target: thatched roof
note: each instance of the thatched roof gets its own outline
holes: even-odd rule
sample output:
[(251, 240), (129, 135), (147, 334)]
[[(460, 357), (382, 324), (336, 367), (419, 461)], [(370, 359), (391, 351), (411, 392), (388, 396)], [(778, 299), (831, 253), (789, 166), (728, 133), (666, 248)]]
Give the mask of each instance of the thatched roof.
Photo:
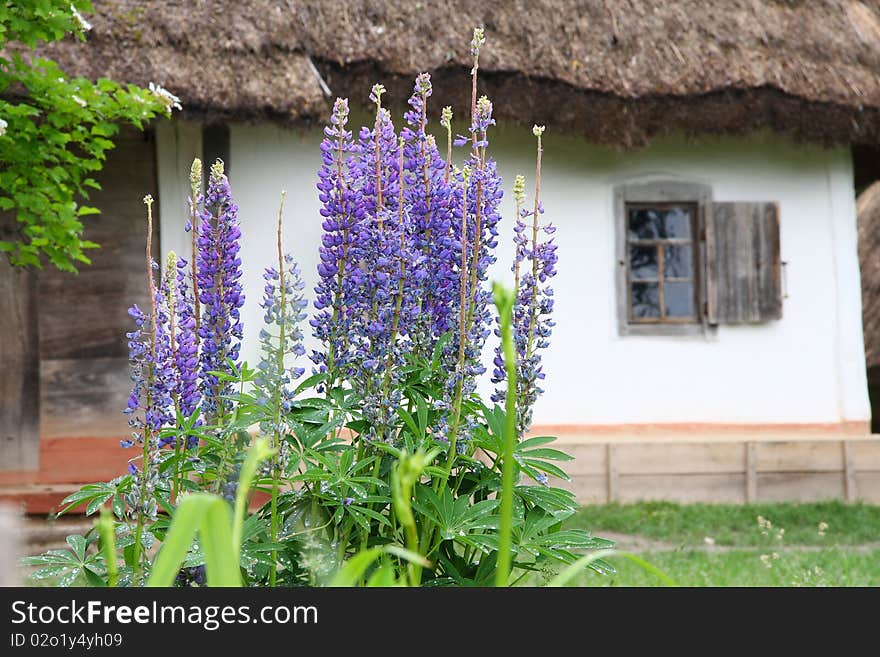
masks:
[(858, 234), (858, 245), (862, 284), (862, 303), (863, 325), (867, 367), (880, 367), (880, 180), (861, 193), (857, 200)]
[(182, 98), (187, 112), (243, 120), (306, 121), (325, 118), (331, 96), (346, 95), (364, 101), (373, 82), (382, 81), (399, 103), (410, 93), (413, 75), (425, 69), (434, 75), (436, 107), (451, 103), (462, 109), (469, 107), (469, 42), (473, 26), (484, 25), (488, 41), (481, 58), (482, 90), (492, 97), (500, 116), (583, 134), (596, 141), (621, 146), (644, 144), (656, 135), (672, 131), (737, 133), (765, 127), (820, 143), (880, 144), (880, 4), (875, 0), (451, 0), (412, 2), (403, 0), (215, 0), (94, 0), (96, 12), (87, 45), (67, 41), (51, 51), (70, 72), (92, 76), (106, 75), (143, 84), (154, 80)]

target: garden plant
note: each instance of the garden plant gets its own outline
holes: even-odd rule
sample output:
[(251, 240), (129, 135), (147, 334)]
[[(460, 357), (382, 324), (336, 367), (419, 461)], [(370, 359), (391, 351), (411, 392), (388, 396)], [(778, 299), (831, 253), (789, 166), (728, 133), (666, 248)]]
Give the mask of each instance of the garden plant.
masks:
[(153, 82), (148, 89), (103, 78), (96, 81), (67, 75), (54, 61), (34, 50), (72, 34), (82, 41), (92, 25), (82, 16), (93, 9), (90, 0), (18, 0), (0, 4), (0, 214), (0, 248), (12, 265), (41, 267), (47, 263), (60, 270), (73, 272), (80, 264), (91, 264), (86, 252), (100, 245), (83, 237), (83, 219), (100, 213), (96, 207), (79, 202), (89, 199), (89, 191), (101, 189), (94, 176), (101, 170), (122, 122), (141, 128), (156, 116), (169, 116), (173, 109), (181, 109), (179, 99)]
[[(35, 578), (68, 586), (216, 585), (283, 586), (321, 585), (502, 586), (567, 577), (588, 568), (600, 573), (612, 570), (602, 558), (612, 543), (562, 524), (579, 510), (572, 493), (551, 485), (550, 477), (567, 478), (558, 464), (571, 457), (549, 446), (554, 438), (529, 436), (533, 405), (542, 391), (542, 355), (551, 337), (556, 246), (539, 197), (543, 127), (533, 127), (537, 148), (534, 197), (527, 207), (524, 178), (518, 175), (513, 186), (516, 209), (512, 289), (487, 281), (499, 236), (502, 183), (489, 149), (494, 110), (490, 99), (477, 96), (477, 71), (484, 33), (477, 28), (472, 39), (472, 95), (469, 134), (453, 136), (451, 107), (442, 109), (440, 144), (428, 131), (429, 74), (419, 74), (400, 126), (383, 104), (383, 85), (371, 88), (375, 120), (355, 134), (349, 126), (348, 100), (336, 100), (322, 143), (317, 185), (324, 228), (312, 314), (295, 259), (282, 251), (283, 194), (276, 235), (267, 241), (260, 360), (252, 367), (241, 360), (243, 291), (238, 210), (222, 162), (192, 164), (190, 207), (191, 253), (170, 255), (161, 267), (151, 259), (152, 198), (145, 198), (148, 219), (145, 270), (151, 306), (129, 310), (134, 326), (128, 335), (133, 386), (126, 410), (132, 433), (123, 443), (132, 453), (128, 472), (109, 482), (87, 485), (66, 499), (61, 513), (85, 505), (87, 514), (103, 513), (94, 530), (68, 538), (69, 548), (27, 559)], [(476, 393), (484, 345), (493, 331), (500, 337), (491, 376), (498, 389), (487, 402)], [(311, 331), (320, 347), (307, 355), (303, 332)], [(457, 164), (453, 148), (464, 149)]]

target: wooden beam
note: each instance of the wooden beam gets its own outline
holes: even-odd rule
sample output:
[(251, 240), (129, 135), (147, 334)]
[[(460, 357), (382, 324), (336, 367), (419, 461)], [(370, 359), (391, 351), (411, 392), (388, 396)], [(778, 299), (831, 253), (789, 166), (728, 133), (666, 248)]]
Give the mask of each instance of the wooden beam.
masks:
[(4, 256), (0, 255), (0, 371), (0, 471), (17, 470), (35, 470), (39, 464), (40, 429), (39, 424), (39, 403), (40, 395), (38, 309), (36, 273), (21, 267), (12, 267)]
[(849, 422), (822, 424), (792, 424), (782, 423), (758, 424), (691, 423), (595, 425), (585, 424), (551, 424), (533, 425), (528, 436), (557, 436), (557, 445), (647, 443), (740, 443), (744, 442), (773, 443), (790, 441), (807, 442), (830, 442), (836, 445), (842, 440), (880, 444), (880, 436), (870, 434), (869, 421), (854, 421)]
[(755, 442), (746, 442), (745, 447), (746, 473), (745, 498), (747, 503), (755, 503), (757, 500), (757, 448)]
[(618, 501), (622, 503), (651, 500), (661, 500), (682, 503), (742, 503), (745, 475), (741, 473), (701, 474), (686, 474), (620, 475), (620, 493)]
[(849, 441), (841, 441), (844, 465), (844, 483), (845, 497), (847, 502), (855, 502), (858, 496), (858, 490), (856, 480), (856, 475), (853, 456), (853, 451)]
[(609, 503), (617, 501), (619, 496), (619, 482), (617, 458), (617, 446), (610, 444), (607, 447), (606, 463), (607, 469), (606, 473), (607, 483), (607, 500)]
[(21, 570), (19, 562), (21, 556), (21, 537), (24, 531), (21, 515), (13, 506), (6, 504), (0, 504), (0, 587), (21, 586)]
[[(78, 490), (80, 486), (72, 484), (57, 484), (53, 485), (39, 484), (11, 487), (0, 487), (0, 507), (10, 507), (27, 515), (41, 515), (55, 513), (63, 508), (62, 501), (69, 495)], [(249, 503), (249, 508), (254, 511), (271, 499), (267, 492), (255, 491)], [(87, 505), (84, 503), (67, 513), (77, 515), (85, 513)], [(0, 551), (0, 561), (5, 553)], [(0, 541), (0, 550), (2, 549), (2, 541)]]

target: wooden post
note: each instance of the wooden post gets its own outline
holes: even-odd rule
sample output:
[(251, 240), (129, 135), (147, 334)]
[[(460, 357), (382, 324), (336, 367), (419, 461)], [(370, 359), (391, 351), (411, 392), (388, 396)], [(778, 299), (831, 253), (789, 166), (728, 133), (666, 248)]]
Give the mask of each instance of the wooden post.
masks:
[(746, 456), (745, 460), (746, 470), (746, 483), (745, 498), (747, 503), (753, 503), (757, 501), (757, 474), (756, 470), (757, 466), (757, 448), (755, 442), (748, 442), (745, 444)]
[(845, 497), (847, 502), (855, 502), (858, 495), (854, 464), (852, 452), (852, 447), (850, 441), (842, 441), (842, 445), (844, 466), (844, 483)]
[(619, 489), (617, 459), (616, 446), (609, 444), (606, 447), (606, 472), (607, 494), (607, 500), (609, 503), (618, 501)]
[(20, 571), (19, 558), (21, 557), (22, 537), (24, 530), (21, 514), (13, 507), (9, 505), (0, 505), (0, 587), (22, 586)]
[(39, 367), (39, 341), (36, 273), (21, 267), (12, 267), (4, 256), (0, 255), (0, 471), (38, 469), (40, 435), (39, 426), (40, 390)]

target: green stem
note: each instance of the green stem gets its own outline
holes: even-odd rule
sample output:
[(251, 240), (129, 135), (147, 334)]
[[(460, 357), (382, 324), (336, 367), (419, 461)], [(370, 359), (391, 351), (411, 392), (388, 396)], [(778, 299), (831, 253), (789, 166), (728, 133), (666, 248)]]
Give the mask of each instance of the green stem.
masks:
[(516, 360), (512, 334), (512, 311), (514, 296), (510, 291), (502, 289), (497, 283), (495, 289), (495, 302), (500, 315), (500, 324), (501, 340), (507, 379), (507, 387), (505, 403), (505, 422), (502, 469), (502, 493), (500, 509), (499, 540), (498, 558), (495, 582), (495, 586), (507, 586), (509, 581), (512, 557), (511, 553), (512, 543), (512, 521), (515, 465), (514, 454), (516, 435)]
[[(286, 301), (282, 239), (282, 222), (284, 202), (286, 193), (282, 191), (278, 218), (277, 233), (277, 246), (280, 298), (280, 332), (277, 362), (279, 381), (276, 391), (276, 395), (274, 411), (274, 442), (272, 447), (275, 451), (272, 461), (272, 494), (270, 512), (270, 528), (271, 542), (276, 544), (278, 535), (278, 513), (277, 506), (279, 490), (279, 459), (281, 444), (281, 395), (282, 387), (280, 380), (284, 373), (284, 358), (286, 349), (285, 316)], [(269, 585), (275, 587), (277, 579), (277, 550), (273, 549), (270, 556), (272, 564), (269, 573)]]
[[(418, 553), (419, 541), (415, 523), (406, 524), (406, 537), (407, 547), (411, 552)], [(410, 582), (410, 586), (415, 587), (420, 587), (421, 567), (411, 562), (407, 566)]]
[[(279, 486), (277, 468), (273, 467), (273, 482), (271, 502), (271, 540), (273, 544), (277, 542), (278, 534), (278, 504)], [(273, 588), (276, 584), (277, 578), (277, 551), (273, 548), (271, 555), (271, 559), (272, 565), (269, 574), (269, 583)], [(277, 456), (272, 458), (277, 459)]]
[[(150, 340), (151, 358), (147, 368), (145, 401), (147, 409), (151, 406), (152, 402), (150, 391), (150, 387), (154, 374), (154, 366), (156, 354), (156, 291), (152, 265), (152, 197), (148, 195), (144, 199), (148, 212), (148, 217), (146, 254), (151, 313), (150, 318)], [(143, 444), (140, 483), (140, 493), (138, 501), (137, 520), (133, 550), (133, 581), (136, 586), (141, 574), (142, 546), (141, 542), (143, 534), (145, 519), (144, 507), (146, 502), (147, 490), (147, 471), (152, 434), (149, 427), (145, 425), (143, 431)]]
[(176, 436), (173, 483), (172, 496), (172, 503), (176, 503), (178, 499), (180, 491), (180, 485), (182, 478), (182, 469), (181, 465), (183, 446), (186, 440), (186, 436)]
[(108, 582), (108, 587), (113, 588), (117, 586), (118, 578), (118, 560), (115, 541), (115, 525), (112, 512), (104, 505), (100, 511), (100, 516), (96, 524), (98, 528), (102, 543), (102, 549), (107, 570)]
[(537, 303), (538, 273), (538, 261), (537, 253), (539, 201), (541, 181), (542, 147), (541, 132), (536, 132), (537, 142), (536, 181), (533, 215), (531, 260), (532, 258), (532, 293), (529, 306), (529, 326), (526, 353), (526, 358), (530, 358), (533, 350), (534, 338), (538, 312)]

